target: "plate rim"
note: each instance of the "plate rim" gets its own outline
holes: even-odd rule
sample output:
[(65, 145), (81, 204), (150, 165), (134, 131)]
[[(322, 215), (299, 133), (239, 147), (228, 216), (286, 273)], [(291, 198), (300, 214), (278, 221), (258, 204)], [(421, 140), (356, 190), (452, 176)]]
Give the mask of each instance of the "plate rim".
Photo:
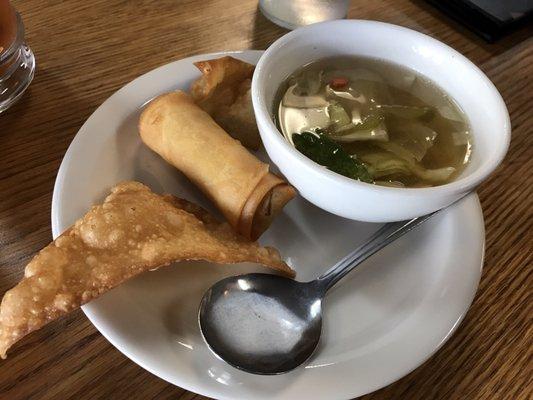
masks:
[[(133, 86), (146, 75), (153, 73), (174, 63), (186, 63), (198, 58), (210, 58), (230, 55), (255, 54), (258, 58), (265, 52), (262, 50), (240, 50), (236, 51), (225, 51), (197, 54), (179, 59), (159, 66), (137, 77), (114, 92), (101, 104), (94, 110), (81, 126), (73, 138), (62, 160), (54, 183), (51, 208), (51, 216), (52, 234), (54, 239), (61, 234), (60, 224), (59, 194), (62, 190), (63, 183), (67, 173), (67, 165), (72, 159), (73, 150), (81, 139), (88, 131), (86, 127), (97, 112), (108, 105), (110, 101)], [(485, 257), (485, 229), (483, 215), (478, 195), (473, 191), (465, 201), (475, 200), (468, 213), (477, 214), (474, 218), (479, 222), (480, 228), (479, 236), (481, 251), (477, 273), (476, 283), (468, 299), (464, 304), (464, 308), (451, 329), (442, 339), (440, 343), (426, 355), (417, 361), (415, 366), (400, 373), (371, 387), (365, 393), (353, 394), (359, 396), (376, 391), (400, 379), (422, 365), (438, 351), (449, 339), (461, 324), (473, 301), (478, 288)], [(87, 306), (81, 306), (82, 310), (93, 325), (116, 349), (142, 368), (171, 384), (201, 395), (223, 400), (236, 398), (201, 386), (189, 385), (186, 376), (170, 376), (162, 370), (157, 370), (132, 352), (117, 339), (110, 334), (112, 330), (99, 323), (97, 314)], [(279, 398), (273, 395), (272, 399)]]

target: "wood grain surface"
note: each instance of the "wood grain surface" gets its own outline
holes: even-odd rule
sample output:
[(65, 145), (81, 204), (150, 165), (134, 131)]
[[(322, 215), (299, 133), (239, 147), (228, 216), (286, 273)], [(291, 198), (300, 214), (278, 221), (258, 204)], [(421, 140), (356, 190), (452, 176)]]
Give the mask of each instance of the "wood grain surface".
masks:
[[(37, 70), (34, 81), (20, 102), (0, 116), (0, 295), (18, 282), (29, 259), (51, 240), (50, 207), (54, 180), (62, 158), (70, 142), (87, 117), (112, 93), (139, 75), (168, 62), (195, 54), (221, 50), (264, 49), (287, 31), (272, 24), (257, 12), (257, 1), (208, 0), (198, 1), (160, 0), (156, 1), (84, 0), (59, 1), (27, 0), (13, 2), (22, 14), (27, 30), (27, 39), (36, 56)], [(486, 222), (486, 257), (481, 283), (472, 307), (456, 333), (429, 361), (399, 381), (363, 398), (367, 400), (400, 399), (533, 399), (533, 345), (531, 279), (533, 135), (532, 101), (533, 41), (531, 28), (525, 28), (495, 44), (488, 44), (420, 1), (396, 0), (354, 0), (348, 17), (385, 21), (405, 26), (429, 34), (453, 47), (476, 63), (492, 80), (502, 94), (511, 115), (513, 137), (508, 155), (494, 175), (478, 189)], [(87, 320), (81, 311), (77, 311), (31, 335), (15, 347), (6, 361), (0, 362), (0, 399), (206, 399), (169, 384), (138, 367), (110, 345)]]

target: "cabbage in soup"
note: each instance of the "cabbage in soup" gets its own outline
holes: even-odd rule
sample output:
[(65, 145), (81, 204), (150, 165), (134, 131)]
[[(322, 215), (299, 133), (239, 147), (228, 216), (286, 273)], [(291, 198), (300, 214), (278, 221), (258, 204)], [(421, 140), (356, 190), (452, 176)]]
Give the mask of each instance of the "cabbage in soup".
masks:
[(306, 65), (291, 75), (280, 88), (277, 98), (277, 124), (288, 141), (309, 158), (335, 172), (360, 181), (395, 187), (425, 187), (445, 184), (457, 177), (468, 163), (472, 147), (469, 126), (465, 115), (445, 92), (425, 77), (409, 69), (381, 60), (367, 58), (337, 57), (322, 60)]

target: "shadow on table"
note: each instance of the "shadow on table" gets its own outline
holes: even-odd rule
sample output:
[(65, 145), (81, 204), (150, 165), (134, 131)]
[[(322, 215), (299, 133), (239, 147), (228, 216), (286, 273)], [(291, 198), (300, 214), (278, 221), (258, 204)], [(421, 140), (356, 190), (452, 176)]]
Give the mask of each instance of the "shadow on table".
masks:
[(0, 194), (2, 206), (2, 226), (6, 227), (0, 236), (1, 245), (0, 256), (0, 294), (17, 283), (21, 276), (24, 266), (35, 253), (48, 244), (51, 238), (49, 231), (50, 221), (50, 204), (55, 177), (61, 161), (70, 142), (92, 108), (83, 98), (83, 91), (69, 86), (57, 74), (44, 69), (37, 69), (34, 80), (28, 89), (17, 103), (0, 115)]
[(258, 6), (255, 12), (252, 35), (251, 48), (256, 49), (265, 49), (269, 47), (273, 42), (283, 35), (289, 32), (287, 29), (280, 27), (269, 20), (262, 14)]
[[(497, 55), (520, 43), (533, 36), (533, 26), (529, 25), (523, 26), (493, 43), (489, 43), (467, 28), (458, 22), (454, 20), (423, 0), (410, 0), (414, 7), (407, 7), (401, 2), (392, 2), (388, 3), (391, 8), (401, 8), (400, 12), (421, 26), (425, 32), (431, 32), (434, 28), (432, 19), (428, 19), (420, 18), (420, 10), (443, 22), (451, 30), (457, 32), (476, 45), (482, 48), (493, 55)], [(271, 45), (276, 39), (289, 32), (287, 29), (277, 26), (265, 17), (257, 6), (255, 14), (252, 37), (252, 48), (257, 49), (265, 49)], [(447, 38), (440, 34), (437, 39), (447, 42)]]

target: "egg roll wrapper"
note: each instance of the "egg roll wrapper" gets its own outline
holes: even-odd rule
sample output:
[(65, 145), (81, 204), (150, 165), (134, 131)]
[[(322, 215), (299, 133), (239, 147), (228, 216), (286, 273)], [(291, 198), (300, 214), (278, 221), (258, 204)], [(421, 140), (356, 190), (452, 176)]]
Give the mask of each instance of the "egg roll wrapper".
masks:
[[(248, 151), (236, 140), (232, 138), (203, 110), (184, 92), (178, 91), (157, 97), (147, 106), (141, 115), (139, 123), (139, 132), (144, 143), (187, 176), (198, 188), (212, 200), (235, 230), (247, 238), (257, 237), (269, 226), (264, 223), (266, 218), (257, 218), (263, 229), (254, 228), (254, 220), (263, 203), (263, 199), (283, 183), (281, 179), (270, 173), (268, 165), (260, 161)], [(295, 190), (291, 190), (284, 190), (284, 200), (276, 204), (279, 209), (272, 210), (272, 214), (276, 215), (295, 194)]]
[(277, 176), (273, 174), (269, 173), (260, 181), (252, 194), (244, 206), (239, 223), (239, 232), (245, 236), (255, 240), (268, 228), (277, 214), (282, 210), (286, 203), (292, 199), (296, 193), (293, 187)]
[(263, 247), (236, 234), (227, 223), (221, 223), (200, 207), (183, 199), (155, 194), (146, 186), (137, 182), (126, 182), (116, 186), (102, 204), (95, 206), (82, 218), (34, 257), (26, 267), (23, 279), (13, 288), (5, 293), (0, 306), (0, 356), (5, 359), (8, 348), (32, 331), (94, 299), (110, 289), (139, 274), (181, 260), (205, 260), (216, 263), (228, 263), (251, 262), (262, 264), (286, 276), (294, 276), (294, 272), (281, 259), (277, 249)]

